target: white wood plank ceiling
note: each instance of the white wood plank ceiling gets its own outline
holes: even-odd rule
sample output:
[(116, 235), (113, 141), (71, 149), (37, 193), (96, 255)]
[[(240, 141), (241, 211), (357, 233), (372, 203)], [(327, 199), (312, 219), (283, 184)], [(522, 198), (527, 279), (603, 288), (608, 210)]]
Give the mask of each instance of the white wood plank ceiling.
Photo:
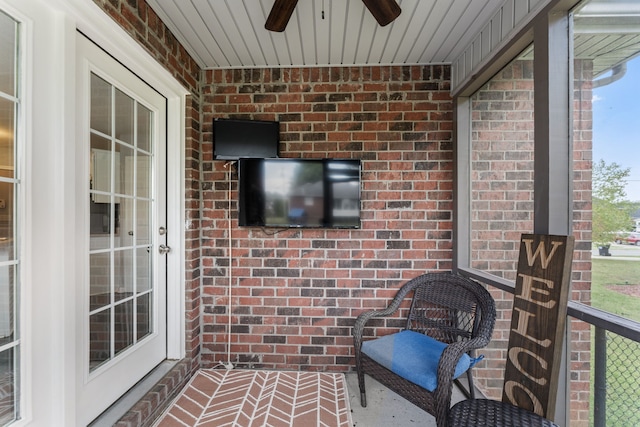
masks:
[(267, 31), (263, 26), (275, 0), (148, 0), (149, 4), (203, 69), (304, 66), (388, 64), (449, 64), (473, 39), (488, 19), (492, 17), (504, 0), (397, 0), (403, 11), (395, 21), (384, 27), (380, 27), (360, 0), (300, 0), (285, 31), (281, 33)]

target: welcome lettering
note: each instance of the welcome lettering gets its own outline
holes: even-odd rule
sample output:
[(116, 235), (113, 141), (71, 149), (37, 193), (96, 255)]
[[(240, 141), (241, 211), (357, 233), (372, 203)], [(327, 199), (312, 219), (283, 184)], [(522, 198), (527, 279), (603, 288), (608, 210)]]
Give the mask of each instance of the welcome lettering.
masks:
[[(564, 329), (566, 313), (566, 300), (568, 293), (568, 276), (565, 269), (570, 269), (573, 246), (573, 238), (569, 236), (523, 235), (521, 241), (512, 320), (503, 396), (503, 401), (528, 409), (543, 416), (552, 416), (555, 405), (555, 391), (551, 391), (550, 385), (557, 384), (558, 367), (562, 348), (562, 335), (560, 331)], [(561, 307), (564, 313), (559, 313)]]
[(563, 242), (557, 241), (551, 242), (552, 248), (548, 256), (547, 255), (546, 248), (544, 242), (539, 242), (538, 246), (535, 252), (532, 252), (532, 247), (533, 239), (522, 239), (526, 249), (528, 263), (529, 267), (533, 266), (536, 259), (540, 256), (541, 265), (543, 269), (547, 269), (548, 266), (556, 252), (557, 248), (563, 244)]

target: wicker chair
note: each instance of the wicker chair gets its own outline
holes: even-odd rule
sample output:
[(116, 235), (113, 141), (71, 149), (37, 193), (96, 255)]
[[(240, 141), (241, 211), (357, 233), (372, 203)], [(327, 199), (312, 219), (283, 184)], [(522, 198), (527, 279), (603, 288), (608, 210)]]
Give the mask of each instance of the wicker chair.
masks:
[[(450, 273), (428, 273), (412, 279), (401, 287), (387, 308), (383, 310), (365, 312), (358, 316), (353, 329), (356, 363), (362, 406), (367, 406), (364, 375), (367, 374), (420, 408), (435, 416), (438, 427), (445, 426), (450, 405), (455, 371), (460, 360), (467, 354), (488, 344), (494, 327), (496, 313), (494, 300), (483, 286), (472, 280)], [(365, 328), (370, 319), (392, 316), (413, 290), (413, 297), (406, 321), (405, 331), (415, 331), (447, 344), (437, 364), (437, 381), (433, 392), (394, 373), (396, 364), (411, 363), (409, 370), (416, 368), (415, 360), (394, 360), (394, 367), (388, 369), (363, 351), (363, 338), (366, 331), (369, 335), (372, 331)], [(473, 383), (469, 368), (468, 373), (470, 391), (473, 390)]]

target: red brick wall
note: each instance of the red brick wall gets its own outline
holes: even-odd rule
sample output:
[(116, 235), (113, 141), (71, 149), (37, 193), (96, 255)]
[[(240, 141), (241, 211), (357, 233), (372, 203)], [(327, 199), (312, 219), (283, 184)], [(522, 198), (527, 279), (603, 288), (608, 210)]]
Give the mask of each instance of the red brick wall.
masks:
[[(574, 106), (573, 129), (573, 198), (574, 202), (573, 221), (573, 230), (576, 241), (576, 247), (572, 271), (572, 280), (571, 299), (591, 305), (591, 273), (592, 269), (591, 256), (592, 203), (591, 180), (592, 161), (593, 97), (592, 91), (593, 69), (591, 60), (574, 60), (574, 89), (573, 98)], [(593, 411), (589, 409), (591, 380), (591, 324), (570, 318), (569, 326), (571, 347), (570, 362), (570, 377), (571, 383), (570, 396), (571, 426), (588, 426), (590, 417)]]
[[(348, 370), (352, 362), (351, 326), (356, 315), (366, 309), (385, 306), (403, 282), (424, 272), (451, 269), (452, 209), (452, 105), (449, 93), (449, 68), (441, 66), (407, 67), (346, 67), (205, 71), (203, 79), (203, 136), (202, 301), (203, 305), (202, 364), (210, 367), (227, 360), (229, 281), (231, 272), (231, 361), (243, 366), (309, 370)], [(280, 157), (329, 157), (362, 159), (361, 230), (306, 229), (281, 230), (237, 227), (237, 174), (222, 161), (213, 161), (212, 118), (227, 117), (281, 121)], [(231, 243), (227, 231), (231, 219)], [(231, 209), (227, 206), (231, 187)], [(232, 251), (229, 267), (229, 244)]]

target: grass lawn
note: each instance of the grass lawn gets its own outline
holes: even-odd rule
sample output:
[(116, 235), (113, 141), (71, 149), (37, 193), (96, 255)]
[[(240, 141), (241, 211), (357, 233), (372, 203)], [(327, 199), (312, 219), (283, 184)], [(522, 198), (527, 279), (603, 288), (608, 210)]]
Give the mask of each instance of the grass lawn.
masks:
[[(609, 332), (607, 343), (607, 426), (626, 427), (637, 427), (640, 423), (640, 362), (640, 344), (613, 334)], [(640, 297), (633, 295), (632, 289), (640, 286), (640, 258), (632, 261), (601, 258), (594, 258), (592, 272), (592, 305), (603, 310), (635, 320), (640, 322)], [(592, 350), (592, 368), (594, 353)]]
[(624, 286), (636, 286), (640, 287), (640, 258), (633, 261), (599, 258), (592, 259), (592, 305), (597, 308), (635, 320), (640, 321), (640, 297), (631, 297), (621, 292), (607, 288), (608, 286), (615, 285), (620, 286), (622, 291)]

